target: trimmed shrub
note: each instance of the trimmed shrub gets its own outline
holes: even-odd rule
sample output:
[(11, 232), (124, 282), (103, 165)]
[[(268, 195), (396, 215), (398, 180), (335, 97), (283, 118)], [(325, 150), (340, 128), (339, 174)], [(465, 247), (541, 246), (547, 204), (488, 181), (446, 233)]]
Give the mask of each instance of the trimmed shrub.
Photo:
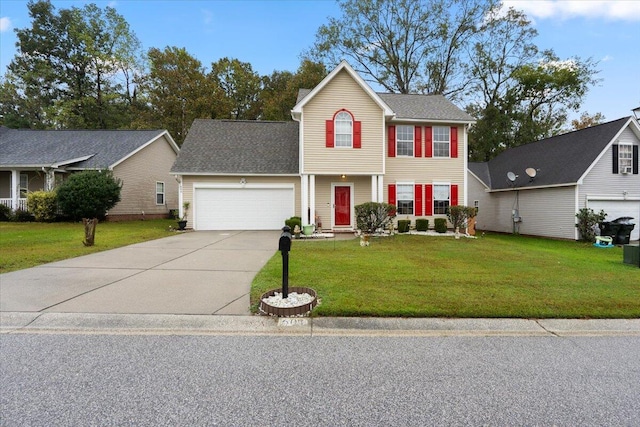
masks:
[(369, 202), (354, 206), (355, 211), (357, 228), (363, 232), (363, 233), (372, 234), (380, 230), (385, 230), (392, 221), (395, 216), (395, 206), (387, 203)]
[(30, 192), (27, 198), (27, 206), (29, 211), (34, 215), (35, 221), (40, 222), (50, 222), (56, 219), (57, 204), (56, 203), (56, 193), (53, 191), (45, 192), (47, 191), (33, 191), (35, 192)]
[(416, 230), (419, 231), (427, 231), (429, 226), (429, 220), (424, 218), (420, 218), (416, 219)]
[(292, 234), (297, 224), (300, 229), (302, 228), (302, 222), (301, 217), (295, 216), (294, 216), (286, 220), (285, 221), (285, 225), (289, 226), (291, 229)]
[(0, 221), (3, 222), (12, 221), (13, 219), (13, 213), (11, 208), (5, 205), (0, 205)]
[(575, 225), (578, 229), (581, 240), (594, 243), (596, 234), (595, 230), (599, 223), (603, 222), (607, 215), (602, 209), (599, 213), (595, 213), (592, 209), (586, 208), (582, 208), (576, 216), (578, 220), (577, 224)]
[(441, 233), (446, 233), (447, 229), (446, 219), (442, 218), (435, 218), (434, 221), (434, 228), (436, 232)]
[(405, 233), (409, 232), (411, 221), (409, 220), (398, 220), (398, 232), (401, 233)]
[(34, 220), (34, 216), (29, 212), (25, 210), (19, 209), (15, 211), (13, 215), (12, 220), (16, 222), (33, 222)]

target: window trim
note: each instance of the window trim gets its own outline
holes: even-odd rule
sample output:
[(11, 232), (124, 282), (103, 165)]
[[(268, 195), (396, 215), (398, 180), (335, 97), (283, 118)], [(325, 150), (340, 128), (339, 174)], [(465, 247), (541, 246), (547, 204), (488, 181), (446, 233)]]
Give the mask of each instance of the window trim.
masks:
[[(166, 187), (165, 182), (161, 181), (156, 181), (155, 186), (155, 201), (157, 206), (162, 206), (166, 205)], [(158, 196), (162, 194), (162, 203), (158, 203)], [(160, 193), (158, 190), (158, 184), (162, 184), (162, 190)]]
[[(618, 142), (618, 174), (626, 174), (633, 173), (633, 144), (625, 142)], [(629, 154), (628, 157), (622, 158), (623, 154)], [(625, 172), (626, 168), (629, 168), (627, 173)], [(624, 153), (622, 147), (625, 147)]]
[[(334, 122), (334, 148), (353, 148), (354, 144), (354, 125), (355, 121), (353, 115), (347, 110), (338, 110), (335, 115), (333, 120)], [(338, 135), (347, 135), (347, 133), (339, 133), (338, 120), (339, 116), (348, 116), (350, 120), (349, 119), (350, 126), (349, 141), (349, 145), (340, 145)], [(348, 122), (345, 120), (341, 120), (341, 122)]]
[[(451, 127), (447, 126), (432, 126), (431, 128), (432, 136), (431, 134), (432, 154), (432, 158), (451, 158)], [(447, 154), (446, 156), (438, 154), (437, 144), (443, 144), (446, 142), (436, 140), (435, 135), (436, 137), (436, 130), (437, 128), (447, 129), (448, 134), (447, 149)]]
[[(396, 182), (396, 204), (395, 202), (396, 210), (396, 214), (399, 215), (411, 215), (411, 216), (415, 215), (416, 210), (415, 207), (416, 200), (415, 193), (415, 182)], [(406, 201), (410, 200), (405, 198), (400, 199), (400, 193), (401, 195), (400, 188), (401, 186), (405, 186), (410, 188), (411, 194), (411, 213), (408, 213), (401, 211), (400, 202), (401, 200), (406, 202)]]
[[(451, 205), (451, 182), (432, 182), (433, 194), (433, 215), (446, 215)], [(446, 202), (448, 203), (444, 213), (436, 212), (440, 208), (436, 204), (437, 201), (442, 201), (442, 199), (436, 199), (436, 186), (444, 186), (448, 187), (448, 190)]]
[[(396, 157), (414, 157), (415, 139), (415, 126), (411, 125), (396, 125), (395, 130), (395, 137), (396, 149), (395, 151)], [(409, 128), (410, 130), (409, 134), (411, 139), (400, 139), (400, 128)], [(400, 146), (398, 145), (401, 143), (407, 144), (409, 148), (409, 154), (401, 154)]]

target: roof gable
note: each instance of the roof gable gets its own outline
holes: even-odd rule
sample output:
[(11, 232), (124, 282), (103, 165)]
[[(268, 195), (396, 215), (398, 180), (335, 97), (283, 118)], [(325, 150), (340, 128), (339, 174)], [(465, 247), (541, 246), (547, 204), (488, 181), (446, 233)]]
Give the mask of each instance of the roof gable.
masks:
[(294, 122), (195, 119), (182, 146), (181, 150), (172, 168), (172, 173), (181, 174), (257, 174), (285, 175), (298, 174), (298, 137), (299, 123)]
[(316, 87), (311, 90), (303, 97), (298, 96), (298, 101), (292, 110), (292, 116), (295, 120), (299, 120), (302, 114), (302, 109), (315, 95), (321, 91), (343, 70), (351, 77), (384, 112), (385, 116), (392, 117), (394, 114), (391, 109), (381, 98), (344, 59), (340, 64), (325, 77)]
[[(488, 176), (477, 176), (494, 190), (503, 190), (551, 186), (569, 185), (578, 183), (586, 173), (612, 143), (622, 130), (632, 122), (630, 116), (610, 122), (571, 132), (512, 148), (505, 151), (486, 163), (488, 170)], [(482, 173), (481, 166), (469, 164), (469, 170), (475, 174)], [(536, 169), (537, 173), (533, 180), (524, 171), (528, 168)], [(513, 172), (517, 177), (513, 183), (507, 179), (507, 172)]]
[(166, 130), (50, 130), (8, 129), (0, 132), (0, 151), (2, 155), (0, 166), (11, 167), (59, 167), (64, 166), (76, 169), (88, 169), (111, 168), (133, 154), (164, 135), (176, 153), (179, 150)]

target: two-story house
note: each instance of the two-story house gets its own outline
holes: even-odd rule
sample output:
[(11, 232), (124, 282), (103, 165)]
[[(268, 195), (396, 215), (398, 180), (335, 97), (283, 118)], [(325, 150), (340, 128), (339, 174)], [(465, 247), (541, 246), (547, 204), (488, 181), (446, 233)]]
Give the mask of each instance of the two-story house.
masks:
[(467, 203), (467, 129), (474, 119), (440, 95), (408, 95), (376, 93), (348, 63), (343, 61), (312, 90), (301, 90), (292, 112), (293, 122), (195, 120), (172, 170), (179, 178), (181, 200), (190, 202), (193, 207), (189, 212), (190, 226), (196, 229), (280, 229), (285, 219), (294, 215), (301, 216), (303, 224), (314, 224), (319, 228), (337, 231), (355, 229), (354, 205), (371, 201), (396, 204), (398, 218), (446, 217), (448, 206)]

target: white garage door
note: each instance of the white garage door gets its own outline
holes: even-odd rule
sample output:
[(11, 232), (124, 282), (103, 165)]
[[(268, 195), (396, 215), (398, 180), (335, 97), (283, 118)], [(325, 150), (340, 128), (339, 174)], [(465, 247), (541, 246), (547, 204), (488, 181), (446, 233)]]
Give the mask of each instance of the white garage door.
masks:
[(630, 217), (634, 218), (631, 222), (635, 224), (634, 229), (631, 234), (631, 240), (639, 240), (640, 231), (640, 201), (620, 200), (588, 200), (588, 207), (597, 212), (603, 210), (607, 215), (605, 221), (612, 221), (621, 217)]
[(196, 188), (194, 196), (195, 214), (195, 230), (270, 230), (281, 229), (284, 225), (284, 221), (294, 215), (294, 192), (293, 187), (281, 188), (272, 188), (268, 187), (246, 188)]

